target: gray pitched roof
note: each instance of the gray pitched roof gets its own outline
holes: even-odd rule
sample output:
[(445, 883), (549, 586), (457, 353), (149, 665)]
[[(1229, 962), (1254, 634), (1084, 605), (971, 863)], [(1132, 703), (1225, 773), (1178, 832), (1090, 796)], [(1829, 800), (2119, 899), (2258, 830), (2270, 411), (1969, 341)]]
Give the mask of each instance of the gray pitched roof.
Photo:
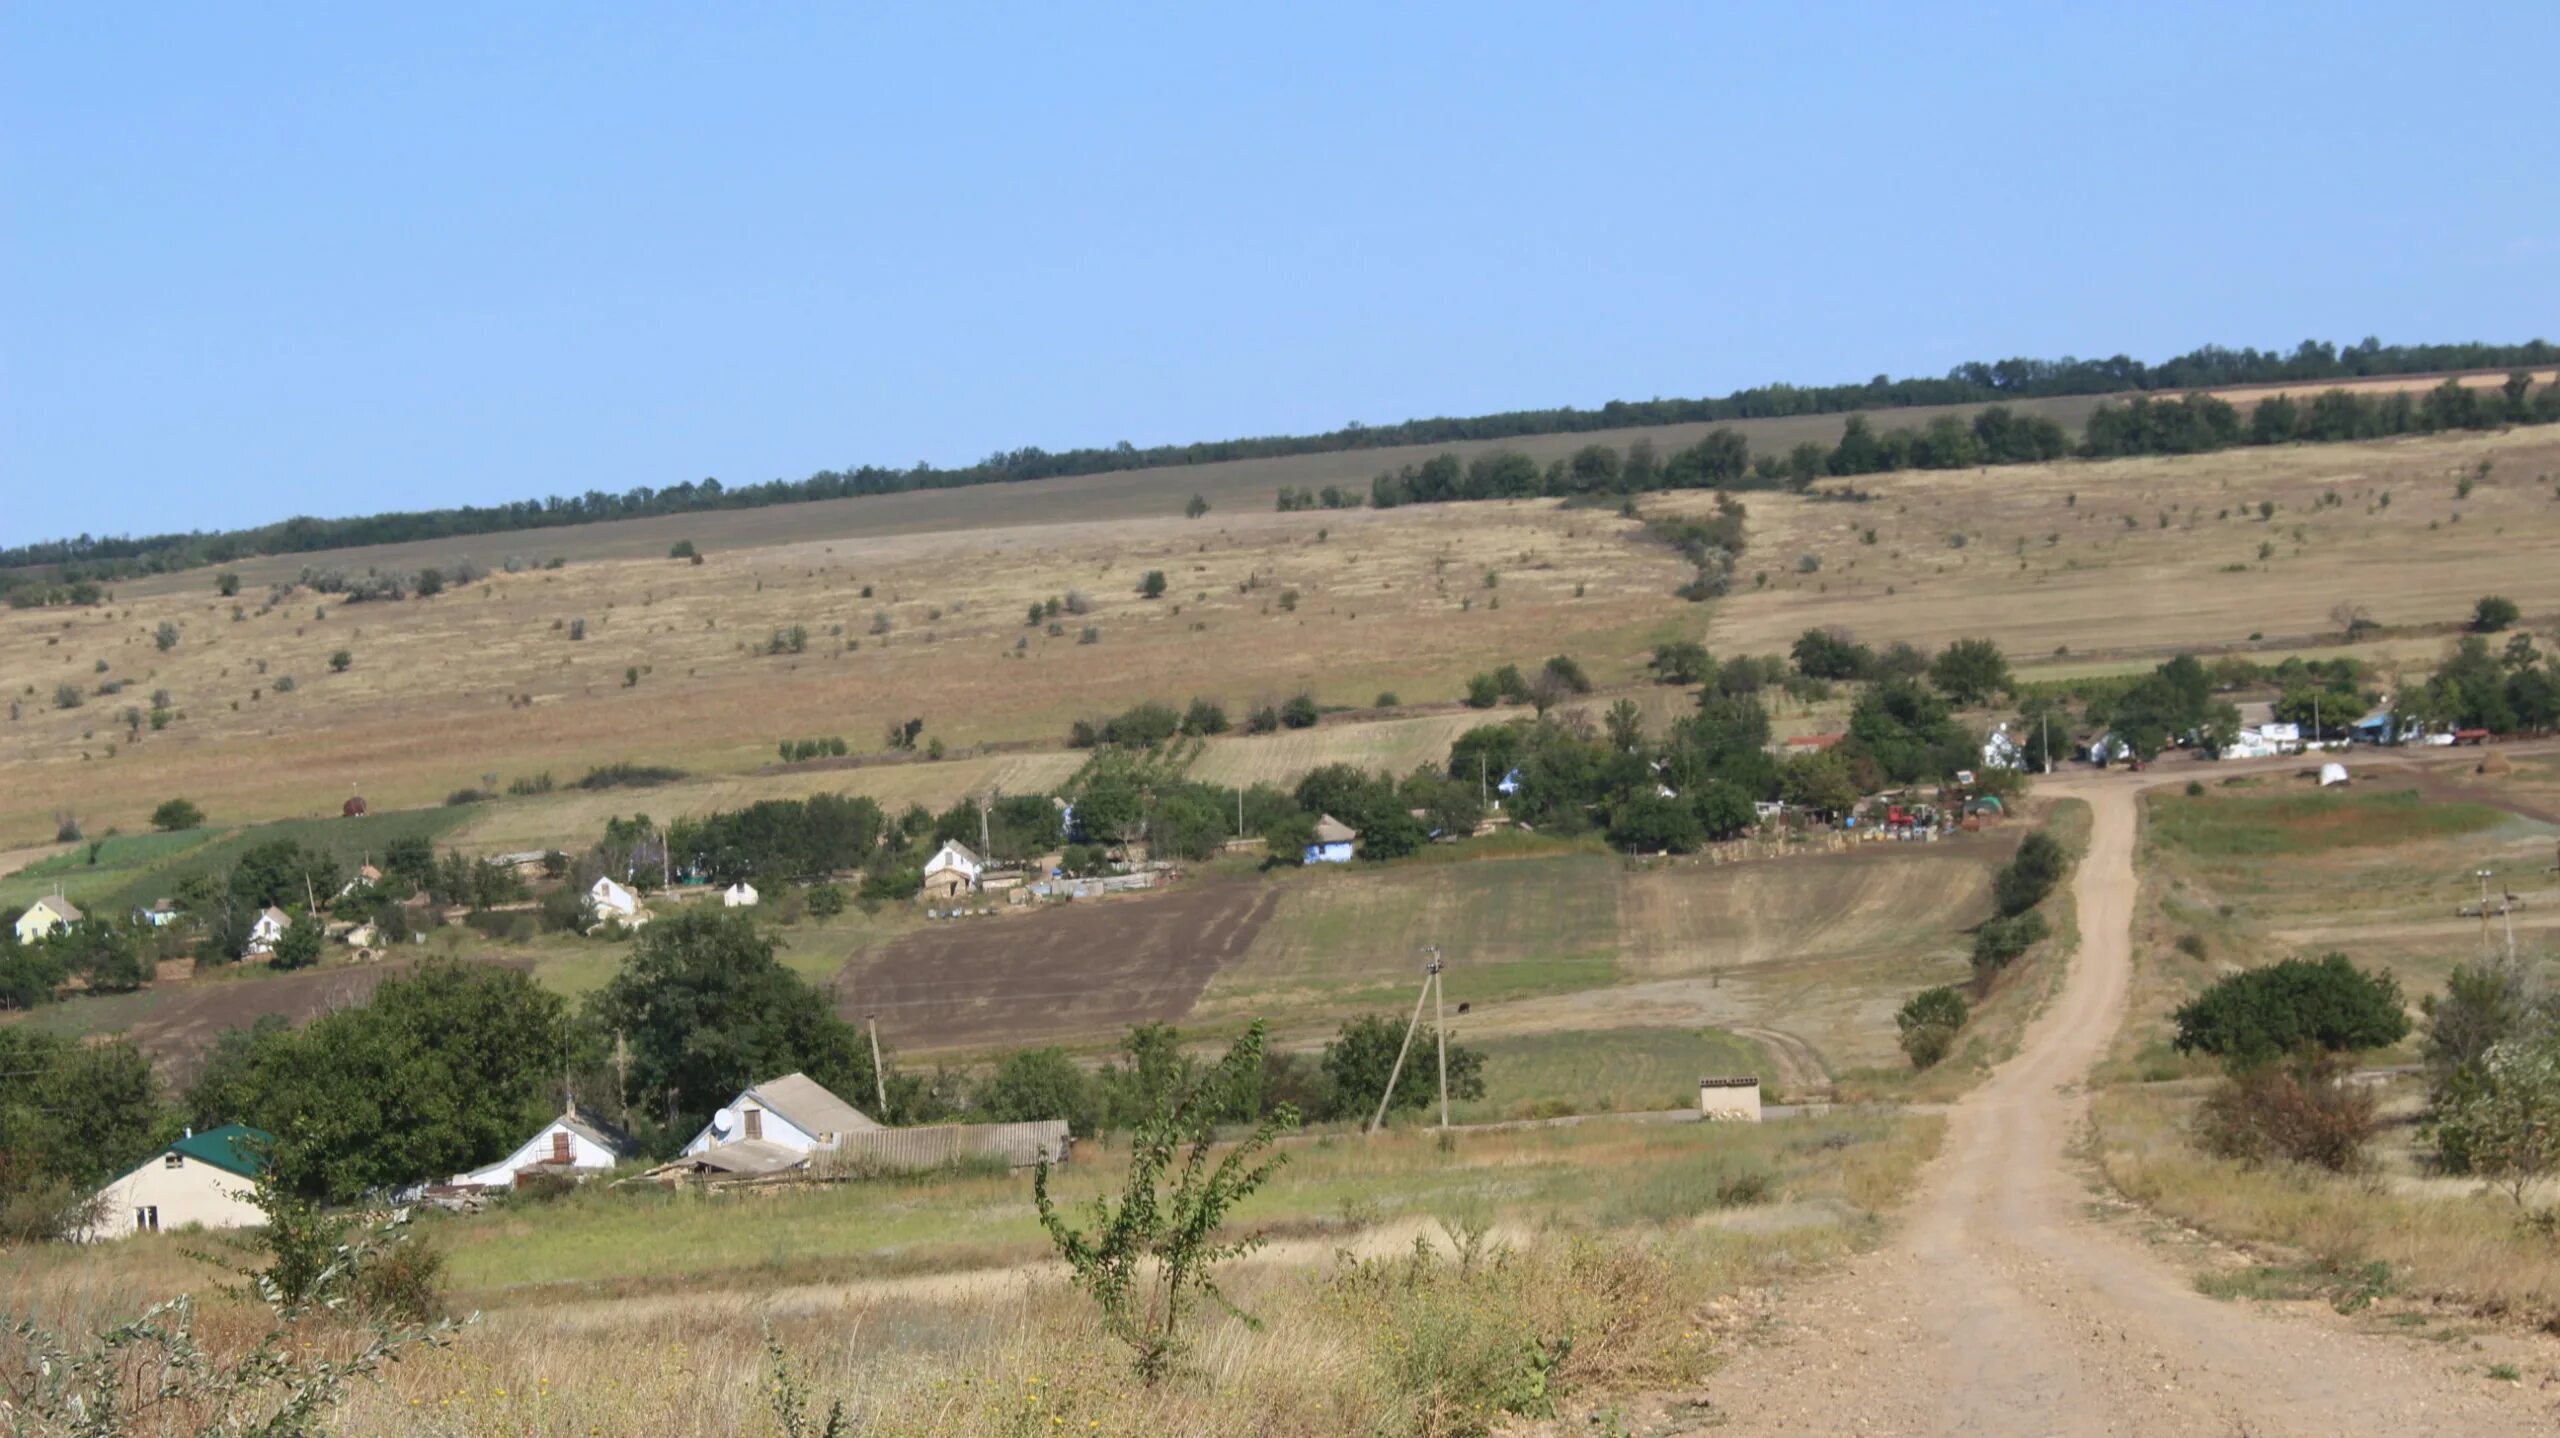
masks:
[(875, 1129), (882, 1126), (804, 1074), (796, 1072), (752, 1086), (745, 1095), (815, 1137)]
[(80, 922), (84, 916), (81, 910), (61, 895), (45, 895), (36, 900), (35, 904), (40, 904), (66, 922)]
[(1327, 813), (1319, 818), (1315, 827), (1315, 835), (1319, 843), (1327, 844), (1349, 842), (1356, 839), (1356, 832)]
[(623, 1131), (585, 1111), (572, 1109), (559, 1120), (566, 1128), (600, 1146), (619, 1158), (628, 1158), (637, 1152), (636, 1145)]

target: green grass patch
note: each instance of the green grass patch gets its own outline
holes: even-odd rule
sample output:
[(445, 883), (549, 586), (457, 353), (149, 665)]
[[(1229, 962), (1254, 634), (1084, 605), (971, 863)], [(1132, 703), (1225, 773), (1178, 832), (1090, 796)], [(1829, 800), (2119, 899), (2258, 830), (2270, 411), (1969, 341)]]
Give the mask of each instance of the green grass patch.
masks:
[(2411, 790), (2347, 792), (2326, 791), (2258, 796), (2159, 796), (2150, 800), (2151, 833), (2159, 843), (2202, 859), (2312, 854), (2466, 835), (2496, 827), (2509, 817), (2492, 806), (2457, 802), (2432, 802)]
[(101, 907), (97, 896), (110, 895), (158, 865), (213, 840), (221, 831), (209, 829), (115, 835), (80, 845), (24, 868), (0, 882), (0, 905), (19, 907), (60, 887), (74, 902), (86, 907)]
[(1486, 1055), (1486, 1096), (1454, 1107), (1452, 1115), (1462, 1122), (1686, 1108), (1696, 1103), (1700, 1076), (1757, 1074), (1768, 1088), (1777, 1074), (1757, 1043), (1719, 1029), (1661, 1027), (1612, 1030), (1576, 1030), (1500, 1037), (1466, 1042)]
[(277, 821), (226, 831), (217, 838), (128, 872), (117, 884), (100, 889), (98, 902), (112, 909), (141, 906), (166, 895), (191, 874), (225, 872), (250, 848), (286, 839), (329, 853), (346, 874), (369, 860), (378, 861), (393, 841), (412, 836), (436, 842), (471, 817), (467, 806), (380, 812), (356, 819), (327, 818)]

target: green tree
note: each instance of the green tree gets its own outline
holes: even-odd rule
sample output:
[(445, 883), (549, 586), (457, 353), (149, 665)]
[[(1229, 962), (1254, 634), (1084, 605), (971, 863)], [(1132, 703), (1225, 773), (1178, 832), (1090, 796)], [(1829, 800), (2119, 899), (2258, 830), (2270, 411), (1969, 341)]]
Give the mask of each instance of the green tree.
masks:
[[(1364, 1120), (1374, 1114), (1407, 1033), (1404, 1019), (1370, 1014), (1345, 1023), (1324, 1050), (1320, 1065), (1331, 1085), (1333, 1107), (1324, 1117)], [(1399, 1079), (1391, 1111), (1419, 1110), (1437, 1101), (1437, 1029), (1424, 1025), (1415, 1029), (1404, 1072)], [(1448, 1047), (1449, 1094), (1453, 1100), (1480, 1099), (1485, 1093), (1483, 1053), (1453, 1042)], [(1427, 1058), (1428, 1068), (1417, 1065)]]
[(196, 805), (185, 798), (173, 798), (160, 803), (149, 818), (155, 828), (165, 831), (178, 831), (201, 827), (205, 821), (204, 812)]
[(349, 669), (354, 661), (351, 651), (341, 648), (333, 652), (329, 657), (328, 663), (331, 671), (341, 673)]
[(0, 1084), (0, 1239), (59, 1237), (82, 1216), (89, 1193), (107, 1178), (128, 1168), (176, 1133), (163, 1107), (150, 1063), (127, 1041), (91, 1043), (81, 1038), (19, 1024), (0, 1026), (0, 1072), (10, 1076)]
[(1987, 638), (1957, 638), (1930, 663), (1929, 676), (1934, 686), (1954, 703), (1963, 707), (1980, 706), (2009, 691), (2011, 684), (2009, 664), (1995, 642)]
[(1080, 1230), (1051, 1196), (1046, 1162), (1034, 1172), (1035, 1209), (1078, 1287), (1096, 1303), (1107, 1331), (1131, 1347), (1137, 1376), (1150, 1385), (1162, 1377), (1182, 1351), (1181, 1319), (1203, 1297), (1235, 1312), (1213, 1280), (1214, 1266), (1252, 1252), (1260, 1238), (1217, 1240), (1232, 1209), (1264, 1184), (1287, 1156), (1267, 1153), (1278, 1135), (1298, 1124), (1295, 1111), (1283, 1105), (1213, 1163), (1216, 1124), (1259, 1079), (1263, 1069), (1263, 1026), (1257, 1020), (1203, 1080), (1163, 1099), (1133, 1135), (1131, 1156), (1118, 1201), (1099, 1194), (1084, 1211), (1089, 1226)]
[(1655, 646), (1649, 665), (1659, 683), (1681, 685), (1705, 682), (1713, 676), (1715, 663), (1703, 644), (1693, 641), (1675, 641)]
[(2174, 1013), (2176, 1050), (2217, 1055), (2238, 1068), (2263, 1064), (2304, 1048), (2338, 1052), (2387, 1047), (2407, 1035), (2410, 1025), (2400, 990), (2391, 973), (2366, 974), (2338, 952), (2313, 961), (2291, 959), (2223, 978)]
[(1280, 716), (1282, 724), (1286, 727), (1299, 729), (1313, 727), (1320, 719), (1320, 711), (1312, 695), (1303, 692), (1292, 697), (1282, 706)]
[(175, 624), (169, 621), (162, 621), (156, 628), (154, 638), (157, 649), (164, 652), (174, 649), (180, 640), (180, 632)]
[(1100, 1130), (1105, 1114), (1102, 1091), (1094, 1078), (1060, 1048), (1052, 1046), (1008, 1053), (973, 1094), (973, 1106), (988, 1122), (1066, 1121), (1075, 1135), (1089, 1138)]
[(1939, 986), (1916, 993), (1895, 1015), (1902, 1048), (1918, 1070), (1932, 1067), (1949, 1053), (1955, 1036), (1967, 1022), (1970, 1010), (1962, 994), (1951, 986)]
[(828, 997), (779, 963), (773, 942), (757, 929), (747, 912), (695, 907), (650, 923), (615, 976), (590, 1001), (589, 1014), (598, 1031), (624, 1037), (630, 1058), (625, 1100), (652, 1114), (666, 1104), (676, 1117), (670, 1129), (698, 1125), (714, 1108), (754, 1082), (798, 1070), (839, 1094), (856, 1095), (873, 1091), (874, 1074), (860, 1034), (833, 1013)]
[(2499, 633), (2513, 626), (2521, 615), (2515, 602), (2501, 595), (2487, 595), (2476, 602), (2470, 626), (2476, 633)]
[(278, 1135), (280, 1168), (303, 1195), (340, 1202), (421, 1179), (438, 1179), (506, 1154), (541, 1120), (558, 1112), (560, 1073), (574, 1059), (565, 1001), (516, 970), (447, 959), (384, 981), (364, 1005), (322, 1016), (301, 1031), (271, 1030), (246, 1039), (247, 1053), (208, 1067), (207, 1079), (221, 1078), (218, 1096), (201, 1083), (189, 1107), (204, 1108), (217, 1098), (234, 1110), (221, 1116)]
[(239, 576), (233, 572), (226, 571), (217, 575), (216, 584), (218, 594), (223, 597), (236, 597), (239, 591), (240, 583)]
[(2052, 891), (2068, 868), (2068, 855), (2046, 831), (2038, 830), (2026, 835), (2010, 863), (1994, 874), (1993, 890), (1995, 903), (2001, 916), (2015, 916), (2035, 907)]
[(1607, 835), (1612, 846), (1631, 853), (1688, 853), (1704, 842), (1705, 830), (1694, 807), (1650, 790), (1634, 794), (1611, 807)]
[(1210, 505), (1203, 495), (1194, 493), (1186, 503), (1184, 510), (1185, 517), (1189, 519), (1198, 519), (1210, 511)]
[(275, 941), (269, 956), (270, 967), (281, 970), (296, 970), (309, 967), (317, 963), (321, 955), (323, 944), (322, 923), (314, 915), (297, 914)]
[(2439, 1106), (2434, 1127), (2440, 1148), (2473, 1172), (2501, 1183), (2520, 1208), (2533, 1188), (2560, 1168), (2560, 1027), (2524, 1039), (2499, 1042), (2485, 1051), (2471, 1076)]
[(1164, 572), (1159, 569), (1151, 569), (1144, 572), (1138, 587), (1138, 592), (1142, 598), (1153, 600), (1161, 597), (1167, 590), (1168, 582)]

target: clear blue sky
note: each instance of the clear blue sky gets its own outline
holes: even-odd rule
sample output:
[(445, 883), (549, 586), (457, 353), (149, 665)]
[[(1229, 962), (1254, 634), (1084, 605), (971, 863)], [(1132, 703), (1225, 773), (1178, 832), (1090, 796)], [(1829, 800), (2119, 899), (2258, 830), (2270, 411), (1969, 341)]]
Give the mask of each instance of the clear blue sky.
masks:
[(2560, 336), (2560, 182), (2549, 103), (2560, 8), (2545, 1), (2429, 14), (2399, 6), (1844, 7), (1235, 7), (592, 5), (9, 5), (0, 26), (0, 541), (268, 521), (718, 477), (744, 483), (864, 462), (967, 462), (999, 447), (1177, 440), (1922, 371), (2011, 354), (2167, 354), (2197, 345)]

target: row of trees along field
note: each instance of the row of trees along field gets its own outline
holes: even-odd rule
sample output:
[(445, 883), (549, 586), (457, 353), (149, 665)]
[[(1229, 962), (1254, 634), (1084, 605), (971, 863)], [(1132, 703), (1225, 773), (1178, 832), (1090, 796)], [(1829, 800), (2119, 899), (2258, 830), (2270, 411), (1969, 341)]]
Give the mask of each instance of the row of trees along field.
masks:
[[(1132, 1030), (1117, 1061), (1088, 1069), (1056, 1047), (1006, 1053), (978, 1076), (949, 1067), (911, 1071), (884, 1048), (888, 1072), (876, 1080), (865, 1035), (837, 1015), (832, 996), (781, 965), (767, 931), (745, 913), (699, 908), (664, 917), (640, 935), (614, 977), (579, 1007), (509, 967), (444, 960), (386, 979), (365, 1003), (324, 1014), (298, 1030), (274, 1017), (222, 1035), (184, 1093), (164, 1093), (145, 1058), (125, 1042), (97, 1043), (23, 1026), (0, 1028), (0, 1180), (0, 1240), (55, 1236), (71, 1225), (85, 1194), (190, 1127), (242, 1122), (279, 1136), (283, 1171), (307, 1196), (339, 1203), (450, 1175), (502, 1156), (559, 1111), (564, 1095), (626, 1127), (649, 1155), (668, 1156), (741, 1088), (786, 1072), (803, 1072), (867, 1111), (885, 1084), (889, 1124), (1065, 1119), (1080, 1136), (1128, 1128), (1198, 1073), (1177, 1032), (1161, 1024)], [(1267, 1054), (1230, 1117), (1247, 1123), (1285, 1104), (1316, 1120), (1365, 1118), (1379, 1101), (1405, 1029), (1402, 1016), (1352, 1019), (1318, 1054)], [(1452, 1096), (1483, 1095), (1483, 1056), (1456, 1044), (1449, 1049)], [(1419, 1108), (1427, 1087), (1400, 1085), (1398, 1107)]]
[[(1942, 415), (1923, 426), (1876, 430), (1864, 415), (1851, 415), (1837, 444), (1800, 443), (1784, 454), (1753, 453), (1738, 430), (1719, 430), (1664, 457), (1642, 439), (1622, 451), (1597, 443), (1543, 466), (1515, 451), (1498, 451), (1463, 460), (1453, 452), (1375, 476), (1368, 501), (1376, 507), (1467, 500), (1641, 493), (1669, 489), (1809, 489), (1822, 479), (1911, 470), (1941, 470), (2050, 461), (2075, 456), (2092, 459), (2198, 453), (2240, 446), (2339, 441), (2560, 422), (2560, 385), (2534, 388), (2529, 374), (2518, 370), (2494, 391), (2447, 381), (2421, 396), (2404, 391), (2379, 395), (2330, 390), (2304, 403), (2281, 394), (2259, 402), (2244, 417), (2237, 405), (2201, 392), (2173, 400), (2141, 396), (2095, 410), (2078, 445), (2053, 421), (1992, 404), (1968, 420)], [(1282, 509), (1306, 507), (1284, 492)]]
[[(2171, 392), (2265, 382), (2302, 382), (2450, 370), (2534, 368), (2560, 361), (2560, 348), (2539, 340), (2518, 344), (2386, 345), (2371, 337), (2350, 347), (2308, 340), (2288, 351), (2206, 346), (2155, 365), (2120, 355), (2105, 359), (2014, 359), (1958, 364), (1944, 376), (1809, 387), (1774, 383), (1717, 398), (1665, 399), (1344, 427), (1324, 434), (1253, 438), (1139, 448), (1126, 443), (1053, 452), (1034, 447), (995, 452), (976, 464), (954, 468), (862, 466), (816, 472), (805, 480), (731, 486), (715, 479), (473, 506), (336, 519), (303, 517), (232, 531), (71, 538), (0, 548), (0, 591), (13, 596), (59, 592), (60, 586), (276, 554), (552, 528), (610, 520), (1226, 461), (1625, 428), (2128, 392)], [(7, 575), (30, 566), (47, 566), (45, 575)]]

